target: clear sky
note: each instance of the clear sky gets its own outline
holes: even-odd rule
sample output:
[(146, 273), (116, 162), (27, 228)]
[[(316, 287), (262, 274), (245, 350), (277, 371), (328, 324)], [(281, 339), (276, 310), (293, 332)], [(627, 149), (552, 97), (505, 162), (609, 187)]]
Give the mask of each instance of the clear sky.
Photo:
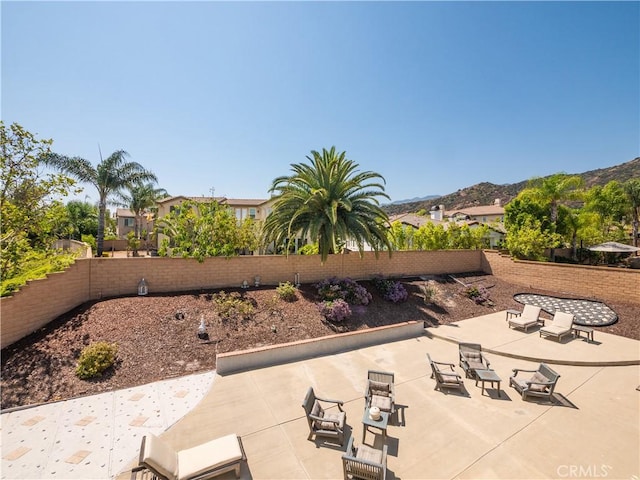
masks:
[[(484, 181), (503, 184), (559, 172), (575, 173), (624, 163), (640, 155), (640, 2), (16, 2), (2, 1), (2, 118), (6, 125), (17, 122), (41, 138), (52, 138), (55, 152), (99, 162), (98, 144), (104, 157), (120, 148), (159, 177), (159, 185), (173, 195), (225, 195), (231, 198), (266, 198), (273, 178), (291, 173), (290, 164), (305, 162), (310, 151), (335, 146), (363, 169), (382, 174), (391, 200), (447, 193)], [(94, 203), (97, 193), (88, 186), (85, 192)]]

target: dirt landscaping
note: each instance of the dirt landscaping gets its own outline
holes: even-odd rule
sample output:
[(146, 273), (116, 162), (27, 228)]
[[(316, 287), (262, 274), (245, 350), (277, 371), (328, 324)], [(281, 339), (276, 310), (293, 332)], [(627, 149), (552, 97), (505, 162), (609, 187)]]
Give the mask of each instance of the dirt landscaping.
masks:
[[(373, 295), (369, 305), (352, 307), (353, 315), (339, 326), (327, 322), (317, 309), (317, 289), (312, 285), (301, 285), (294, 302), (286, 302), (279, 298), (274, 287), (250, 288), (246, 290), (226, 289), (227, 294), (235, 290), (251, 303), (253, 312), (248, 319), (224, 319), (216, 312), (213, 291), (115, 298), (87, 303), (60, 317), (42, 329), (2, 351), (1, 409), (64, 399), (134, 386), (167, 378), (215, 369), (216, 354), (287, 342), (414, 320), (423, 321), (428, 328), (498, 311), (523, 308), (512, 298), (517, 292), (572, 297), (563, 293), (534, 290), (504, 282), (490, 275), (472, 274), (454, 278), (447, 276), (401, 280), (410, 295), (407, 301), (399, 303), (384, 301), (370, 281), (359, 282)], [(78, 357), (85, 346), (98, 341), (116, 342), (118, 348), (117, 363), (96, 380), (80, 380), (74, 373)], [(640, 305), (606, 302), (619, 316), (618, 323), (597, 330), (640, 340)], [(487, 288), (490, 301), (481, 306), (466, 296), (464, 284)], [(435, 289), (434, 303), (425, 304), (422, 288), (426, 283)], [(203, 318), (207, 327), (208, 340), (197, 338), (198, 326)]]

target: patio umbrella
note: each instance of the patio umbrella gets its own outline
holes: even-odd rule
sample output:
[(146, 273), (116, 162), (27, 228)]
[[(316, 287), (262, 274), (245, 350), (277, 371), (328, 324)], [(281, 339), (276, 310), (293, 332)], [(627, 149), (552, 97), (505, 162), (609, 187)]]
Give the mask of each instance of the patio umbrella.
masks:
[(630, 253), (635, 252), (640, 250), (640, 248), (616, 242), (605, 242), (600, 244), (599, 244), (588, 247), (589, 250), (594, 251), (616, 253)]

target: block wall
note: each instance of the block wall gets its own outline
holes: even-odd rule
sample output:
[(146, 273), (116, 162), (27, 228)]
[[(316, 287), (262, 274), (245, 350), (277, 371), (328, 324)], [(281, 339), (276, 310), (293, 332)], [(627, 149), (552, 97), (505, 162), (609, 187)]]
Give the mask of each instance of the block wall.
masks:
[(502, 254), (497, 251), (485, 251), (483, 257), (483, 266), (482, 270), (506, 281), (526, 287), (576, 295), (582, 297), (636, 304), (640, 304), (640, 270), (634, 269), (601, 266), (590, 266), (514, 260), (507, 255)]

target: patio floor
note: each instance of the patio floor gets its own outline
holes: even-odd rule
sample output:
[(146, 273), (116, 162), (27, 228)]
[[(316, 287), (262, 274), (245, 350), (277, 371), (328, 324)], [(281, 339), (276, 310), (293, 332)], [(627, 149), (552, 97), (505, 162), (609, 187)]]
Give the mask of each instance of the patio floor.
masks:
[[(313, 386), (317, 395), (344, 400), (349, 433), (355, 436), (356, 445), (362, 440), (363, 390), (368, 369), (395, 371), (398, 412), (388, 430), (388, 479), (530, 479), (603, 477), (629, 480), (640, 475), (640, 341), (597, 332), (593, 344), (581, 338), (561, 342), (540, 338), (536, 330), (525, 333), (507, 328), (504, 311), (427, 330), (425, 335), (417, 338), (225, 376), (216, 375), (211, 390), (197, 406), (161, 436), (175, 448), (180, 450), (232, 432), (241, 435), (248, 459), (241, 469), (242, 479), (325, 479), (342, 478), (341, 454), (345, 450), (308, 437), (309, 432), (301, 403), (308, 386)], [(490, 387), (483, 396), (473, 380), (465, 379), (466, 394), (436, 392), (426, 360), (427, 351), (434, 360), (457, 363), (459, 340), (481, 343), (501, 381), (501, 396)], [(540, 358), (546, 361), (561, 375), (553, 404), (542, 401), (524, 401), (507, 383), (513, 368), (536, 368)], [(116, 478), (127, 479), (138, 452), (131, 452), (131, 464)], [(381, 436), (367, 433), (367, 443), (380, 446)], [(232, 473), (219, 478), (234, 478)]]

